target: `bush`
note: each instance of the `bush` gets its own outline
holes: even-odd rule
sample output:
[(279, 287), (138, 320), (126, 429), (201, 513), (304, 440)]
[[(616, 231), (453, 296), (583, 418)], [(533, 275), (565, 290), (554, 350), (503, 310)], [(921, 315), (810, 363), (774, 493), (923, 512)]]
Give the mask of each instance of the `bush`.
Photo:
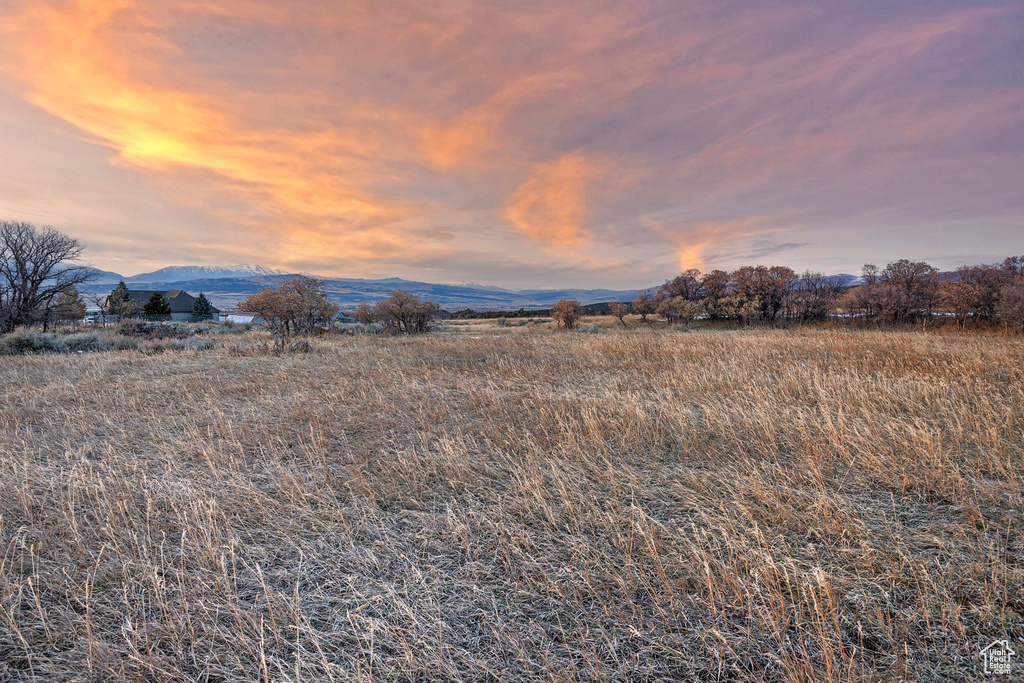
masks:
[(286, 354), (307, 353), (311, 352), (313, 347), (307, 339), (297, 339), (281, 344), (275, 341), (273, 345), (266, 342), (245, 344), (239, 343), (231, 344), (228, 348), (229, 355), (236, 357), (280, 356)]
[(237, 323), (227, 320), (222, 322), (206, 323), (202, 323), (196, 326), (197, 333), (207, 333), (217, 335), (234, 335), (243, 334), (254, 328), (253, 324), (249, 323)]
[[(200, 351), (214, 347), (213, 341), (199, 339), (195, 334), (185, 338), (163, 335), (146, 339), (140, 334), (134, 337), (121, 335), (102, 335), (96, 332), (90, 332), (64, 335), (53, 333), (46, 333), (28, 329), (21, 329), (0, 338), (0, 355), (21, 355), (33, 353), (78, 353), (116, 351), (137, 349), (145, 353), (157, 353), (165, 351)], [(133, 326), (133, 331), (139, 331)]]
[(568, 329), (573, 329), (583, 313), (582, 306), (575, 300), (563, 300), (557, 302), (552, 308), (552, 317), (557, 321), (559, 325), (563, 325)]
[(167, 351), (197, 351), (208, 350), (214, 346), (213, 341), (203, 340), (196, 337), (186, 339), (152, 340), (146, 341), (138, 346), (139, 350), (146, 354), (160, 353)]
[(331, 324), (332, 319), (338, 314), (339, 307), (327, 299), (322, 281), (304, 276), (296, 276), (277, 287), (264, 289), (241, 302), (239, 308), (256, 313), (270, 330), (278, 346), (284, 347), (293, 334), (311, 334)]
[(151, 339), (186, 339), (195, 335), (198, 330), (183, 323), (152, 322), (141, 320), (129, 320), (121, 323), (116, 330), (118, 334), (128, 337), (135, 337)]
[(56, 341), (58, 335), (51, 333), (42, 333), (24, 329), (19, 329), (0, 338), (0, 355), (19, 355), (37, 352), (56, 352), (60, 350), (59, 346)]
[(379, 324), (387, 331), (413, 334), (430, 331), (434, 323), (434, 317), (441, 308), (437, 303), (420, 299), (416, 296), (403, 290), (394, 290), (388, 299), (378, 301), (373, 307), (363, 302), (355, 311), (355, 318), (365, 325)]
[(97, 333), (84, 333), (65, 335), (53, 333), (45, 333), (27, 329), (21, 329), (0, 338), (0, 355), (20, 355), (32, 353), (77, 353), (99, 351), (110, 351), (137, 348), (136, 340), (121, 337), (101, 336)]

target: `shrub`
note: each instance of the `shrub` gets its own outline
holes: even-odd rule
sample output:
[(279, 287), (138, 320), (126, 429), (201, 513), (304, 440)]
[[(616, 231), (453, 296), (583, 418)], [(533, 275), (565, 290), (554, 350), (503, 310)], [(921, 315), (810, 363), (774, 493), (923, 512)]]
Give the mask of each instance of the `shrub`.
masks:
[(304, 276), (298, 276), (283, 283), (277, 288), (267, 288), (249, 297), (239, 304), (239, 308), (257, 313), (271, 331), (275, 340), (275, 344), (283, 348), (292, 334), (311, 333), (329, 323), (339, 311), (339, 307), (327, 299), (322, 281)]
[(552, 308), (552, 317), (557, 321), (559, 325), (564, 325), (568, 329), (573, 329), (583, 313), (582, 306), (575, 300), (563, 300), (557, 302)]
[(282, 344), (276, 342), (272, 345), (266, 342), (244, 344), (240, 343), (231, 344), (228, 348), (229, 355), (236, 357), (280, 356), (285, 354), (308, 353), (312, 351), (312, 346), (308, 340), (298, 339)]
[(0, 338), (0, 355), (18, 355), (37, 352), (55, 352), (60, 349), (56, 341), (57, 335), (50, 333), (43, 333), (25, 329), (19, 329)]
[(197, 330), (184, 323), (174, 323), (152, 322), (141, 320), (130, 320), (120, 323), (117, 329), (118, 334), (129, 337), (136, 337), (152, 339), (186, 339), (196, 334)]
[(253, 329), (253, 324), (249, 323), (236, 323), (229, 320), (221, 322), (205, 322), (194, 326), (195, 331), (199, 334), (224, 335), (236, 335), (243, 334)]
[(426, 300), (421, 300), (415, 295), (403, 290), (394, 290), (388, 299), (380, 300), (372, 307), (364, 303), (359, 306), (355, 313), (356, 319), (366, 325), (378, 323), (387, 331), (409, 333), (420, 333), (429, 331), (433, 328), (434, 317), (440, 309), (439, 304)]
[(76, 353), (133, 349), (138, 347), (137, 340), (119, 336), (102, 336), (97, 333), (82, 333), (66, 335), (47, 333), (26, 329), (20, 329), (0, 338), (0, 355), (22, 355), (32, 353)]
[(140, 351), (147, 354), (160, 353), (167, 351), (200, 351), (209, 349), (214, 346), (213, 342), (206, 340), (202, 340), (196, 337), (185, 339), (156, 339), (145, 341), (138, 347)]

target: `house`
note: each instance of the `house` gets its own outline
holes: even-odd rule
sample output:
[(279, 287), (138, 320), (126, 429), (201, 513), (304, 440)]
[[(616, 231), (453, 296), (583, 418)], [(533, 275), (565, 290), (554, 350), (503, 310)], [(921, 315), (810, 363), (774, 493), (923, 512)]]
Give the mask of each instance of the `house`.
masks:
[[(140, 314), (152, 295), (157, 291), (169, 302), (171, 311), (170, 320), (175, 321), (189, 321), (192, 317), (192, 313), (196, 298), (184, 291), (173, 289), (164, 291), (158, 290), (134, 290), (129, 289), (128, 294), (136, 306)], [(211, 314), (216, 321), (219, 317), (220, 310), (211, 306)], [(107, 301), (109, 302), (109, 295)]]
[(335, 317), (335, 321), (342, 324), (353, 324), (357, 322), (355, 319), (349, 316), (343, 312), (339, 312), (337, 316)]

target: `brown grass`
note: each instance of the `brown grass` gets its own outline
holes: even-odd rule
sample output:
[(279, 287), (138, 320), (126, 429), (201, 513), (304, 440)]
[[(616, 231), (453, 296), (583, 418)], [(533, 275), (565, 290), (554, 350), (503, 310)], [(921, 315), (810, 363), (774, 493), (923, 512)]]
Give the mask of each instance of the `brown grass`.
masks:
[(417, 339), (352, 336), (318, 339), (309, 354), (259, 354), (260, 334), (217, 341), (215, 348), (147, 356), (137, 351), (0, 358), (0, 680), (346, 681), (351, 680), (976, 680), (979, 648), (996, 638), (1024, 639), (1024, 340), (1001, 337), (864, 331), (719, 331), (623, 330), (611, 319), (602, 333), (560, 333), (541, 327), (459, 326)]

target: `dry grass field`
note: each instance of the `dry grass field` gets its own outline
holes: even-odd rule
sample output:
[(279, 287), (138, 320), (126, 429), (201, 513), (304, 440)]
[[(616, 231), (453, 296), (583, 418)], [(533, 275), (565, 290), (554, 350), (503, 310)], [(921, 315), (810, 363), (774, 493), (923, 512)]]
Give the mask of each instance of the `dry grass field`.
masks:
[(311, 352), (278, 356), (261, 353), (261, 333), (223, 336), (210, 348), (145, 354), (137, 350), (0, 357), (0, 680), (155, 681), (548, 680), (937, 681), (982, 679), (979, 649), (999, 637), (1024, 648), (1024, 339), (996, 335), (846, 330), (624, 330), (607, 321), (599, 333), (488, 325), (452, 326), (422, 337), (335, 336), (313, 340)]

